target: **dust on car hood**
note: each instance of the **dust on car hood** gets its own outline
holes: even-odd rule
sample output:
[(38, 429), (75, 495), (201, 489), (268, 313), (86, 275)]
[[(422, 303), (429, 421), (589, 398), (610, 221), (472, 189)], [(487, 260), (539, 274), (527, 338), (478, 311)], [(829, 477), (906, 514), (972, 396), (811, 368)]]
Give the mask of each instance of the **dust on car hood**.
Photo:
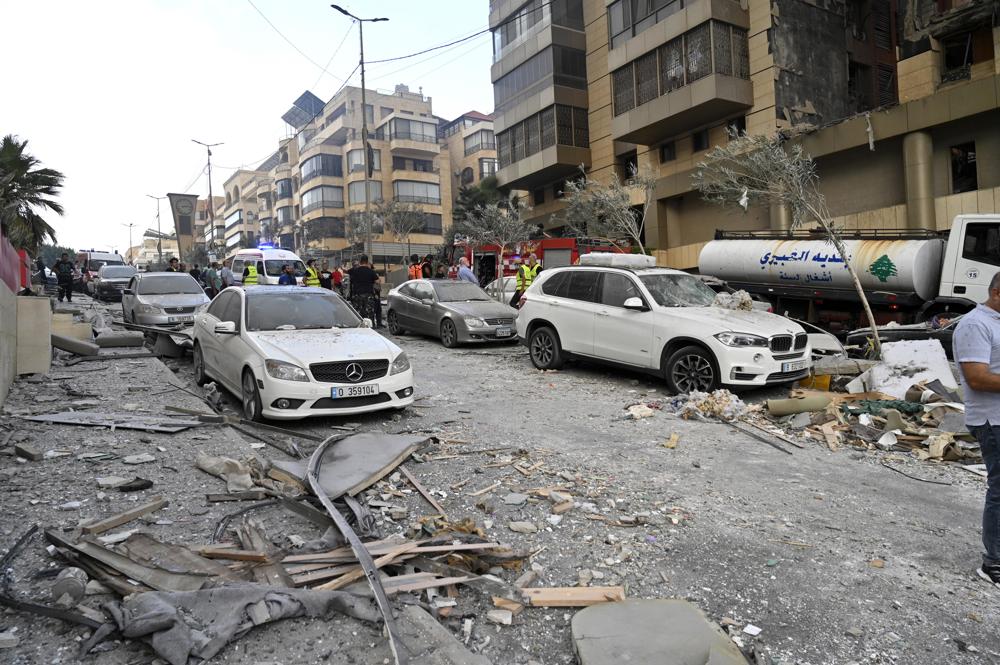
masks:
[(720, 332), (738, 332), (759, 335), (765, 337), (783, 334), (796, 334), (804, 332), (803, 328), (796, 323), (784, 317), (770, 313), (755, 310), (751, 311), (735, 310), (708, 306), (704, 307), (661, 307), (656, 310), (661, 322), (667, 322), (671, 319), (682, 319), (705, 326), (705, 333), (710, 335)]
[(257, 343), (266, 358), (282, 360), (304, 367), (314, 363), (341, 361), (355, 359), (387, 358), (391, 360), (401, 351), (397, 346), (370, 328), (289, 330), (248, 332), (247, 336)]

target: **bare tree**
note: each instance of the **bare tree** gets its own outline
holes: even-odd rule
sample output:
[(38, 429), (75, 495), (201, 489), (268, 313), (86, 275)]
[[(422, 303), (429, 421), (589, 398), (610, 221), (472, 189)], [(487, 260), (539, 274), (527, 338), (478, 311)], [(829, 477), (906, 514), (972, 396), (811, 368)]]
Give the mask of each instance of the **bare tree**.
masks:
[(752, 201), (768, 205), (779, 202), (790, 210), (793, 230), (811, 222), (818, 223), (840, 256), (851, 278), (871, 328), (875, 357), (881, 358), (881, 344), (873, 314), (857, 273), (832, 218), (824, 197), (818, 190), (818, 177), (813, 159), (797, 144), (786, 144), (783, 136), (741, 135), (734, 133), (727, 145), (716, 145), (697, 166), (693, 178), (694, 186), (700, 190), (705, 199), (723, 205), (739, 205), (745, 210)]
[(376, 212), (387, 232), (391, 233), (400, 243), (407, 242), (407, 252), (401, 263), (405, 265), (410, 251), (409, 238), (413, 233), (423, 230), (426, 226), (427, 220), (427, 214), (416, 205), (412, 203), (406, 203), (390, 199), (381, 202), (377, 205)]
[[(371, 234), (377, 234), (382, 233), (384, 228), (382, 219), (373, 213), (368, 213), (358, 210), (348, 212), (345, 219), (345, 236), (352, 247), (358, 244), (364, 244), (367, 238), (368, 229), (368, 225), (371, 224)], [(373, 256), (368, 258), (373, 261)]]
[[(503, 278), (502, 262), (507, 249), (527, 240), (536, 229), (536, 225), (526, 222), (522, 216), (525, 208), (519, 201), (513, 199), (502, 203), (489, 203), (470, 211), (466, 223), (466, 230), (470, 241), (479, 245), (494, 245), (499, 248), (497, 265), (499, 278)], [(501, 299), (506, 300), (504, 280), (500, 280)]]
[[(615, 174), (609, 183), (597, 182), (587, 177), (584, 169), (581, 165), (581, 177), (566, 182), (564, 193), (567, 204), (564, 214), (566, 224), (580, 234), (587, 237), (615, 240), (627, 238), (637, 246), (642, 254), (647, 254), (641, 238), (648, 213), (654, 200), (655, 178), (634, 168), (629, 179), (623, 183)], [(632, 205), (633, 195), (638, 192), (643, 196), (641, 206)]]

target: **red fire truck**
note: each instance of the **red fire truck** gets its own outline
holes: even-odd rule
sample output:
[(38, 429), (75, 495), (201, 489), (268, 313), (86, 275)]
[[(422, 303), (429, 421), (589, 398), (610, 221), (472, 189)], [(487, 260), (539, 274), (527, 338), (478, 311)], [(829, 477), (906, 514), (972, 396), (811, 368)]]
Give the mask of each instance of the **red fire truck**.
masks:
[(457, 261), (463, 256), (469, 259), (470, 265), (482, 284), (488, 284), (499, 277), (497, 268), (498, 262), (502, 267), (502, 275), (513, 277), (519, 260), (534, 252), (543, 268), (563, 267), (576, 264), (580, 256), (594, 251), (627, 253), (631, 250), (627, 244), (617, 244), (611, 241), (585, 238), (557, 237), (526, 241), (506, 248), (500, 258), (500, 247), (495, 245), (474, 246), (464, 241), (458, 240), (449, 248), (447, 260), (451, 268), (449, 275), (452, 278), (457, 271)]

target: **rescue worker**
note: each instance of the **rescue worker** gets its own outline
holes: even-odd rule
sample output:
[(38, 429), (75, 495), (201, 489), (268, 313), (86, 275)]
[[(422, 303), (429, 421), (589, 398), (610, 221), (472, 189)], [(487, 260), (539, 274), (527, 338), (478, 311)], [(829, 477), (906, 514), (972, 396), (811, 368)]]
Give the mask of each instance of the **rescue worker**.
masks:
[(252, 262), (247, 262), (243, 272), (243, 285), (244, 287), (258, 284), (258, 270), (256, 265)]
[(304, 286), (320, 287), (320, 277), (318, 269), (315, 266), (315, 259), (312, 258), (307, 261), (306, 268), (306, 272), (303, 281)]
[(59, 260), (52, 266), (52, 271), (56, 274), (58, 285), (58, 299), (61, 303), (65, 298), (67, 302), (72, 302), (73, 284), (73, 275), (74, 265), (69, 259), (68, 253), (63, 252)]
[(513, 307), (518, 308), (521, 296), (530, 286), (540, 270), (540, 266), (537, 262), (537, 258), (535, 254), (531, 253), (528, 258), (527, 262), (522, 263), (518, 268), (516, 274), (516, 287), (515, 292), (509, 304)]
[(423, 275), (420, 259), (417, 254), (412, 254), (410, 257), (410, 264), (408, 268), (408, 280), (421, 279)]

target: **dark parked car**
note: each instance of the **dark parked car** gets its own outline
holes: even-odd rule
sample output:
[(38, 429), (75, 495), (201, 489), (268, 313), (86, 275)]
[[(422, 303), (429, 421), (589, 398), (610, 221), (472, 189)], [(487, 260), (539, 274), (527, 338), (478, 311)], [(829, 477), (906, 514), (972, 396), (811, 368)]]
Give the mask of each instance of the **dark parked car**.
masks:
[(408, 281), (389, 292), (388, 301), (387, 322), (390, 332), (397, 335), (407, 331), (439, 337), (445, 347), (454, 347), (461, 343), (492, 341), (512, 341), (516, 339), (514, 323), (517, 312), (507, 304), (497, 302), (479, 286), (468, 282), (449, 280), (421, 280)]
[(104, 301), (115, 300), (121, 300), (123, 292), (132, 276), (137, 272), (135, 267), (126, 265), (103, 265), (98, 270), (95, 277), (88, 282), (88, 287), (95, 299)]
[[(917, 340), (936, 339), (940, 341), (948, 358), (952, 360), (952, 341), (955, 328), (962, 315), (958, 314), (953, 317), (945, 315), (938, 315), (925, 322), (912, 324), (880, 326), (877, 329), (882, 343), (906, 340)], [(864, 328), (848, 332), (847, 339), (847, 347), (856, 346), (859, 348), (853, 353), (864, 355), (869, 346), (871, 334), (871, 328)]]

